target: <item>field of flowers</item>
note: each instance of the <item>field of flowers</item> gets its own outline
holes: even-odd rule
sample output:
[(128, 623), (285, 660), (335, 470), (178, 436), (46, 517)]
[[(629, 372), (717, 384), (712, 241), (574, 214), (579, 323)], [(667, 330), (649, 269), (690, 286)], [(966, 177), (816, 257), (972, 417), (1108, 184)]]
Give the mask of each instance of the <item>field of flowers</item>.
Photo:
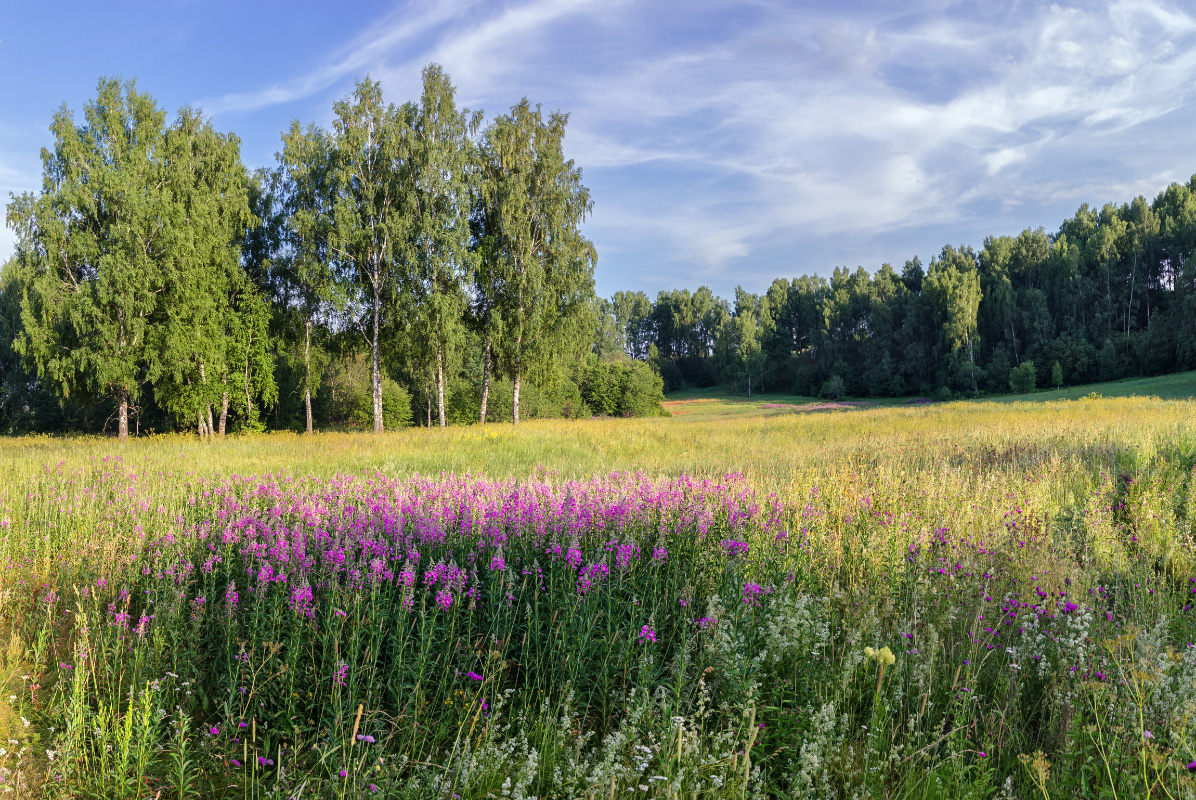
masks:
[(0, 446), (0, 792), (23, 797), (168, 798), (313, 798), (1196, 797), (1196, 402), (1132, 399), (880, 409), (802, 415), (773, 409), (727, 419), (605, 420), (386, 435), (244, 438), (208, 446), (162, 437), (119, 448), (105, 440), (18, 440)]

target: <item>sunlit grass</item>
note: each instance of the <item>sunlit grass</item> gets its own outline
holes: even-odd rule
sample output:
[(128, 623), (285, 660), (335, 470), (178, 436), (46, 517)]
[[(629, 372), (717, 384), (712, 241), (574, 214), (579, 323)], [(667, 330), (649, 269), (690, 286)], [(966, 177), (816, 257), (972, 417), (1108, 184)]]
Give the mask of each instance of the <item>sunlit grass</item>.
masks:
[[(19, 743), (0, 756), (2, 789), (60, 797), (327, 796), (478, 797), (512, 795), (693, 797), (998, 797), (1008, 786), (1020, 796), (1187, 796), (1196, 722), (1195, 493), (1196, 401), (1138, 397), (878, 406), (823, 411), (768, 395), (758, 398), (697, 397), (670, 418), (548, 421), (386, 433), (269, 434), (202, 444), (190, 437), (8, 439), (0, 445), (0, 735)], [(427, 574), (449, 564), (470, 572), (447, 600)], [(364, 584), (337, 566), (341, 560), (396, 577)], [(312, 564), (291, 561), (292, 541), (304, 541)], [(582, 587), (595, 564), (611, 571)], [(260, 583), (266, 566), (285, 583)]]

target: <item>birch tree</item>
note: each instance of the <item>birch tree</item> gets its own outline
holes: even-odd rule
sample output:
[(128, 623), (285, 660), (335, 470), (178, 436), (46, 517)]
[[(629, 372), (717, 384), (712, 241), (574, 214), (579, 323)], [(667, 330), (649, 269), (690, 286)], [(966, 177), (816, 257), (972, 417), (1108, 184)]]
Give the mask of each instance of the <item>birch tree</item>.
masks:
[(380, 356), (381, 335), (387, 303), (393, 295), (396, 272), (396, 252), (409, 235), (409, 223), (402, 206), (407, 157), (405, 150), (413, 109), (409, 106), (398, 108), (384, 105), (380, 85), (368, 78), (357, 83), (353, 96), (335, 104), (331, 141), (332, 176), (334, 191), (329, 249), (342, 268), (341, 279), (346, 280), (360, 311), (357, 322), (367, 339), (371, 353), (373, 417), (373, 432), (383, 432), (381, 363)]
[[(96, 99), (85, 105), (82, 124), (63, 106), (50, 124), (55, 141), (53, 150), (43, 150), (43, 187), (40, 195), (25, 194), (8, 205), (8, 222), (18, 231), (18, 257), (29, 271), (22, 306), (22, 332), (15, 344), (42, 381), (62, 395), (112, 399), (116, 403), (118, 436), (127, 439), (129, 410), (146, 383), (158, 380), (167, 364), (194, 386), (212, 380), (205, 357), (216, 357), (210, 329), (220, 310), (217, 276), (236, 265), (237, 241), (249, 219), (237, 138), (216, 133), (199, 113), (185, 108), (170, 130), (153, 98), (137, 91), (134, 83), (105, 79), (99, 82)], [(172, 352), (185, 331), (192, 339), (184, 349)], [(192, 397), (197, 409), (205, 397)]]
[(496, 305), (500, 307), (504, 329), (502, 352), (504, 367), (513, 382), (513, 421), (519, 423), (521, 382), (527, 371), (541, 369), (551, 359), (563, 333), (588, 311), (593, 288), (595, 249), (578, 228), (592, 208), (589, 192), (581, 183), (581, 170), (564, 157), (562, 146), (568, 115), (557, 112), (544, 119), (539, 106), (533, 108), (525, 98), (492, 124), (484, 137), (482, 197), (491, 226), (487, 233), (494, 260), (492, 280)]
[(333, 177), (332, 144), (324, 131), (313, 125), (304, 130), (296, 120), (283, 136), (283, 150), (277, 155), (281, 165), (277, 176), (286, 222), (283, 237), (286, 250), (281, 271), (289, 301), (295, 302), (302, 317), (304, 372), (302, 386), (307, 434), (313, 432), (311, 338), (313, 321), (322, 309), (338, 306), (339, 293), (329, 249), (333, 225)]
[(439, 427), (445, 428), (445, 367), (463, 336), (468, 287), (474, 270), (475, 254), (470, 249), (470, 223), (474, 146), (471, 138), (480, 124), (480, 115), (455, 108), (455, 90), (441, 66), (433, 64), (423, 70), (423, 91), (412, 121), (408, 169), (410, 238), (405, 242), (408, 270), (403, 280), (415, 325), (414, 335), (427, 344), (433, 366)]

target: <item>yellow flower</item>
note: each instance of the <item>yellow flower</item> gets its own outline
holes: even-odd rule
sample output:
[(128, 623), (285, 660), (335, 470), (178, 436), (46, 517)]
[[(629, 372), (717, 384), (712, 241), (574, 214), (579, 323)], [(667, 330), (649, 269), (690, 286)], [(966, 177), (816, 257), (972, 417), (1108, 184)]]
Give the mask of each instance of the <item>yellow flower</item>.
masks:
[(887, 645), (879, 650), (869, 647), (865, 647), (864, 653), (867, 658), (877, 661), (877, 663), (886, 666), (892, 666), (895, 662), (895, 656)]

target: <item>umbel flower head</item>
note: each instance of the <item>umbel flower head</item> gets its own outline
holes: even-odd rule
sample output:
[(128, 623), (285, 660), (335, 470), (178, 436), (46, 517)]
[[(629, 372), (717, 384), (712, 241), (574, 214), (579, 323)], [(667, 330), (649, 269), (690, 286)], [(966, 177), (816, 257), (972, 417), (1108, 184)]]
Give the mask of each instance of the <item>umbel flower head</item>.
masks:
[(877, 661), (877, 663), (886, 666), (892, 666), (895, 662), (895, 657), (890, 648), (886, 646), (878, 650), (871, 647), (865, 647), (864, 653), (867, 658)]

